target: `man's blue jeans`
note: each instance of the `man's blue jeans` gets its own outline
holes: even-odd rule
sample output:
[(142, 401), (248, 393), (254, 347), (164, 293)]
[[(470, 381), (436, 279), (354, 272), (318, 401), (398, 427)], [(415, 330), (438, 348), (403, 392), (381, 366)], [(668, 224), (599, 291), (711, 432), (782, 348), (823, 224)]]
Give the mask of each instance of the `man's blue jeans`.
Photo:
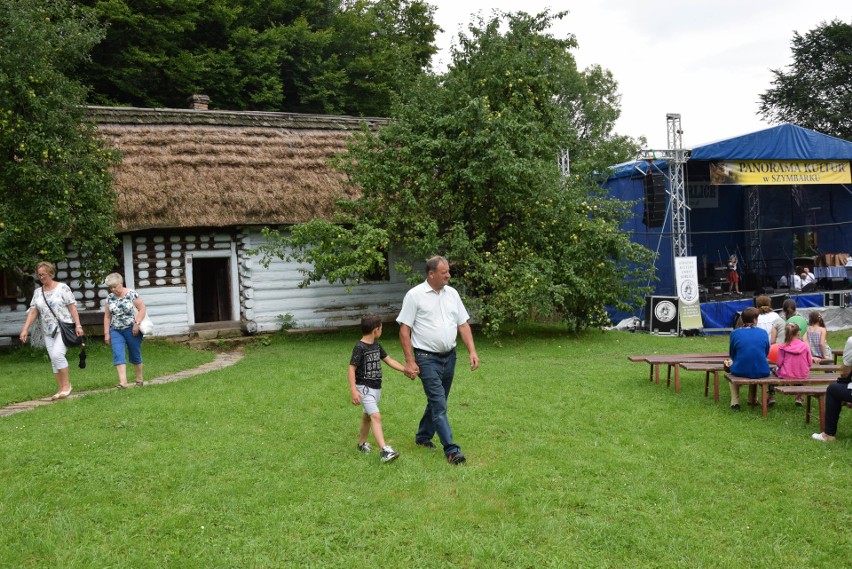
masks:
[(427, 405), (419, 426), (415, 441), (422, 443), (430, 441), (437, 432), (446, 456), (460, 451), (460, 447), (453, 443), (453, 437), (447, 414), (447, 401), (453, 381), (456, 361), (456, 353), (455, 349), (444, 354), (437, 354), (415, 349), (414, 353), (416, 362), (420, 370), (419, 374), (427, 400)]

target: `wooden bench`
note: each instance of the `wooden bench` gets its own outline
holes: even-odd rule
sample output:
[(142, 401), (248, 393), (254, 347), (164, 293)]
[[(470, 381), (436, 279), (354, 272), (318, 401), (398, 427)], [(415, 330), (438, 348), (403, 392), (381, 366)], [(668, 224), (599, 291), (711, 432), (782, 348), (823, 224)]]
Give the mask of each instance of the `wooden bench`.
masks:
[(823, 385), (831, 383), (837, 380), (839, 374), (818, 372), (816, 373), (811, 373), (807, 379), (782, 379), (772, 375), (759, 378), (747, 378), (734, 375), (730, 373), (725, 373), (725, 378), (733, 385), (760, 386), (761, 390), (762, 410), (763, 417), (768, 415), (768, 387), (771, 385), (775, 386), (788, 385)]
[(823, 385), (783, 385), (776, 387), (776, 392), (787, 395), (800, 396), (806, 396), (806, 413), (805, 420), (806, 424), (810, 424), (811, 408), (811, 399), (816, 397), (818, 404), (818, 408), (820, 424), (820, 431), (824, 433), (825, 425), (825, 401), (826, 387)]
[[(705, 372), (705, 384), (704, 393), (705, 397), (709, 395), (709, 388), (710, 374), (713, 373), (714, 395), (714, 401), (719, 402), (719, 374), (724, 371), (724, 364), (721, 362), (685, 361), (680, 363), (680, 368), (686, 371), (701, 371)], [(813, 364), (810, 369), (811, 373), (818, 372), (838, 372), (841, 366), (830, 364)], [(770, 368), (773, 369), (777, 366), (770, 362)]]
[(689, 371), (701, 371), (705, 372), (705, 386), (704, 390), (705, 398), (709, 394), (709, 382), (710, 374), (713, 373), (714, 393), (714, 401), (719, 402), (719, 374), (724, 371), (724, 364), (721, 362), (700, 362), (686, 361), (680, 363), (680, 368)]
[(728, 353), (710, 353), (708, 354), (679, 354), (659, 355), (629, 356), (628, 360), (634, 362), (644, 362), (650, 364), (649, 377), (649, 381), (659, 383), (659, 371), (661, 365), (668, 365), (667, 382), (667, 387), (671, 383), (671, 372), (674, 367), (675, 374), (675, 391), (679, 393), (679, 364), (686, 361), (695, 362), (720, 362), (728, 357)]
[(838, 364), (838, 359), (842, 357), (843, 351), (843, 349), (832, 349), (832, 353), (833, 359), (834, 364)]

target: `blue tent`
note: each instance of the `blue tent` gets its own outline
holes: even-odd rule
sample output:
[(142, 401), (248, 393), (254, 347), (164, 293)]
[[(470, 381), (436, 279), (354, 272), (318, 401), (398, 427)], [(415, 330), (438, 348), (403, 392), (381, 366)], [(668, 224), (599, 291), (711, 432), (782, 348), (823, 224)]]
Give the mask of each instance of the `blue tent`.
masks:
[(749, 134), (693, 148), (690, 156), (690, 160), (852, 160), (852, 143), (814, 131), (790, 124), (784, 124)]
[[(738, 254), (742, 267), (753, 281), (745, 285), (751, 290), (773, 281), (790, 270), (794, 264), (793, 233), (814, 233), (820, 252), (852, 253), (852, 188), (845, 184), (793, 186), (753, 186), (759, 197), (760, 250), (756, 256), (746, 231), (749, 227), (746, 217), (751, 214), (747, 204), (745, 187), (732, 185), (710, 185), (709, 169), (710, 161), (765, 160), (852, 161), (852, 143), (791, 124), (786, 124), (693, 148), (684, 169), (689, 192), (688, 239), (690, 254), (698, 258), (699, 280), (714, 279), (714, 267), (724, 262), (730, 254)], [(633, 239), (659, 254), (655, 265), (658, 280), (654, 294), (674, 295), (674, 280), (671, 223), (671, 214), (666, 206), (664, 220), (648, 224), (646, 189), (651, 174), (665, 176), (665, 190), (669, 189), (667, 163), (663, 160), (642, 160), (615, 165), (603, 185), (615, 199), (634, 202), (633, 215), (624, 228), (632, 233)], [(760, 257), (760, 263), (743, 267), (743, 260)], [(709, 199), (693, 199), (693, 191)], [(666, 194), (665, 205), (670, 204)]]

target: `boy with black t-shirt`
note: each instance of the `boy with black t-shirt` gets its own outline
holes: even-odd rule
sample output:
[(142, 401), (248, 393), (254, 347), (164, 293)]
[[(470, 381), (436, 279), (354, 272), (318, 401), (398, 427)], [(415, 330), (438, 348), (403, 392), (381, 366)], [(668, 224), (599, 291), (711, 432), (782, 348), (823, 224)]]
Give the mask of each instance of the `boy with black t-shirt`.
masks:
[(381, 450), (381, 462), (390, 462), (400, 455), (385, 443), (378, 404), (381, 397), (382, 379), (381, 361), (398, 371), (404, 371), (404, 366), (388, 356), (377, 340), (382, 335), (382, 320), (374, 314), (366, 314), (361, 321), (362, 338), (353, 349), (348, 370), (348, 376), (353, 406), (361, 404), (364, 410), (362, 417), (357, 448), (360, 452), (369, 453), (371, 448), (367, 440), (371, 427), (377, 443)]

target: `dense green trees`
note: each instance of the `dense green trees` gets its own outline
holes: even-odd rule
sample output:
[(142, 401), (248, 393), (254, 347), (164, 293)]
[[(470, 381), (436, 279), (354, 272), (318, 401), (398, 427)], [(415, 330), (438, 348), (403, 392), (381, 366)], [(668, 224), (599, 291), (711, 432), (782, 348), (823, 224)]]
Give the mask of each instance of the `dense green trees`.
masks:
[(25, 282), (24, 275), (32, 274), (37, 260), (64, 261), (67, 239), (79, 254), (82, 272), (93, 277), (104, 275), (114, 264), (113, 210), (115, 201), (108, 171), (112, 158), (90, 125), (83, 122), (84, 87), (69, 77), (103, 35), (96, 22), (67, 0), (8, 0), (0, 3), (0, 268), (13, 271)]
[(128, 104), (145, 107), (183, 107), (187, 96), (202, 92), (210, 96), (214, 107), (228, 109), (309, 112), (384, 116), (389, 110), (392, 95), (411, 83), (430, 64), (437, 27), (433, 20), (433, 8), (421, 0), (236, 0), (173, 0), (166, 2), (151, 0), (85, 0), (81, 3), (91, 6), (108, 31), (106, 37), (92, 52), (92, 63), (83, 69), (82, 81), (93, 86), (92, 101), (98, 104)]
[(852, 76), (852, 24), (837, 20), (828, 23), (824, 22), (803, 36), (795, 32), (792, 42), (793, 62), (788, 71), (772, 70), (774, 77), (771, 88), (761, 96), (760, 115), (772, 122), (788, 122), (848, 140), (852, 140), (852, 86), (849, 81)]
[[(450, 258), (456, 284), (466, 295), (489, 332), (532, 315), (558, 317), (576, 329), (600, 323), (604, 306), (641, 302), (651, 254), (618, 229), (627, 213), (627, 204), (606, 199), (595, 182), (595, 171), (633, 156), (636, 142), (611, 133), (619, 110), (613, 77), (598, 67), (580, 73), (570, 52), (575, 46), (573, 39), (557, 39), (547, 32), (552, 20), (566, 15), (545, 13), (537, 15), (506, 14), (473, 23), (453, 53), (451, 66), (444, 76), (424, 76), (394, 108), (391, 123), (376, 133), (365, 131), (338, 164), (362, 191), (359, 199), (341, 204), (338, 223), (318, 221), (296, 227), (286, 237), (269, 231), (270, 246), (260, 250), (267, 255), (289, 256), (310, 264), (305, 283), (323, 278), (350, 283), (382, 266), (384, 249), (397, 246), (415, 260), (439, 253)], [(570, 152), (571, 169), (568, 175), (559, 169), (557, 158), (561, 148)]]

